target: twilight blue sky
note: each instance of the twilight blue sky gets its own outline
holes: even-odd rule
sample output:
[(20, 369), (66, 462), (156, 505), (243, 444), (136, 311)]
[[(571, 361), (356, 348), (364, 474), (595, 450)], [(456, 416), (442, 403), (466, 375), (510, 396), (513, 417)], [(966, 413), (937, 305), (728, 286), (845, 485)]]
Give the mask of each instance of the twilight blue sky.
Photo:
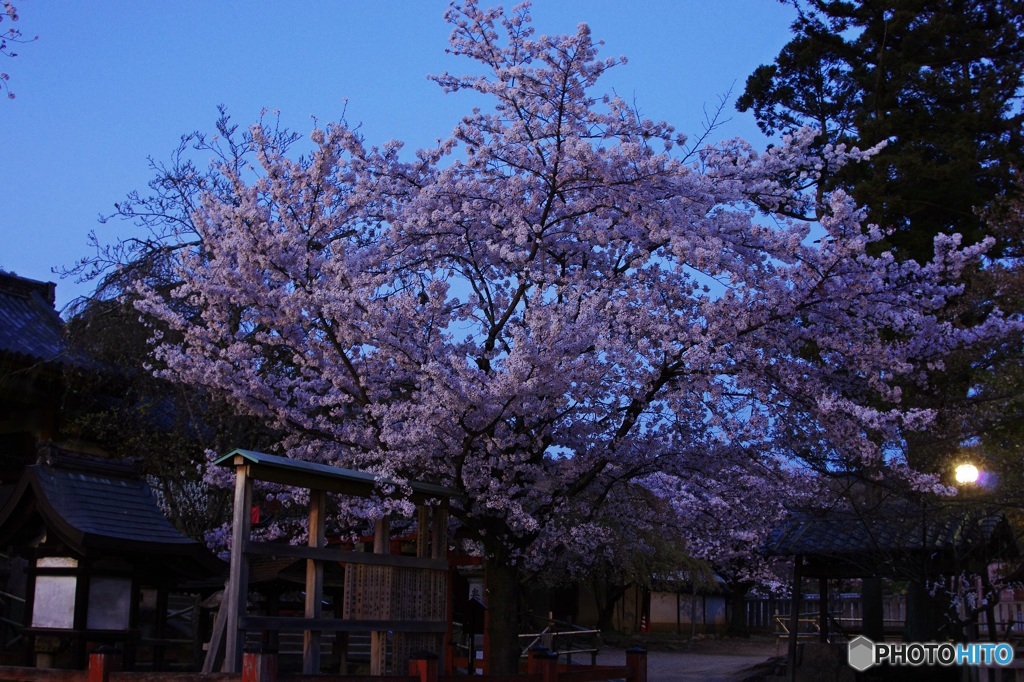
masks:
[[(340, 118), (343, 109), (350, 124), (360, 123), (369, 144), (401, 139), (413, 150), (446, 136), (474, 103), (464, 94), (445, 95), (426, 74), (475, 72), (469, 60), (444, 54), (450, 30), (443, 18), (447, 0), (308, 0), (301, 2), (258, 0), (93, 0), (19, 0), (20, 26), (25, 36), (39, 35), (38, 41), (17, 48), (18, 58), (0, 60), (0, 71), (9, 72), (16, 100), (0, 99), (0, 267), (26, 277), (57, 282), (58, 308), (91, 288), (57, 276), (50, 269), (69, 265), (90, 253), (86, 235), (94, 228), (105, 242), (130, 233), (130, 225), (113, 222), (100, 226), (96, 220), (132, 189), (143, 189), (151, 176), (146, 158), (167, 159), (183, 133), (212, 130), (221, 103), (240, 125), (252, 123), (263, 108), (280, 111), (283, 125), (306, 134), (314, 116), (324, 123)], [(589, 23), (594, 37), (604, 41), (602, 56), (627, 56), (629, 64), (613, 69), (599, 86), (634, 101), (645, 117), (666, 120), (690, 136), (701, 133), (705, 109), (714, 110), (720, 97), (732, 90), (724, 124), (711, 139), (743, 137), (762, 147), (766, 144), (749, 114), (738, 114), (731, 105), (756, 65), (770, 62), (788, 39), (793, 10), (773, 0), (536, 0), (531, 14), (538, 34), (574, 32), (579, 21)]]

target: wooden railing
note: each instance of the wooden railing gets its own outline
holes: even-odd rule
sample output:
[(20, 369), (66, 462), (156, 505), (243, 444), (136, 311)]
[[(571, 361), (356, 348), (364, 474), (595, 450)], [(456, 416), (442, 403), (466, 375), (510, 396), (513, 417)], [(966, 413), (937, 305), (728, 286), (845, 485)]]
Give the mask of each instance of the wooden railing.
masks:
[(589, 656), (591, 665), (596, 665), (596, 657), (600, 650), (600, 630), (584, 628), (573, 624), (551, 619), (540, 622), (545, 623), (545, 627), (534, 633), (519, 634), (519, 638), (522, 649), (522, 656), (526, 656), (533, 647), (540, 645), (561, 656), (565, 656), (566, 664), (572, 664), (572, 658), (574, 654), (585, 654)]

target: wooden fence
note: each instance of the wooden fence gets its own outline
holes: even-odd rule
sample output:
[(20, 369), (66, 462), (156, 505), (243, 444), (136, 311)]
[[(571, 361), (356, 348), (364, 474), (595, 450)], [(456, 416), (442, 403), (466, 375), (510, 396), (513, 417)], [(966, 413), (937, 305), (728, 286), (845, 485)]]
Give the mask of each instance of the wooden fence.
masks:
[[(778, 634), (778, 618), (788, 619), (792, 611), (792, 601), (785, 598), (746, 599), (743, 605), (747, 613), (747, 626), (753, 632)], [(857, 593), (830, 594), (828, 610), (835, 622), (844, 630), (858, 633), (862, 628), (862, 614), (861, 595)], [(903, 628), (906, 615), (906, 598), (901, 595), (888, 595), (883, 602), (883, 620), (886, 631), (897, 632)], [(817, 614), (819, 610), (817, 605), (820, 598), (818, 594), (803, 594), (801, 597), (802, 609)]]
[[(1024, 590), (1006, 590), (993, 606), (994, 621), (990, 625), (987, 611), (978, 614), (978, 631), (986, 638), (1017, 636), (1024, 634)], [(779, 634), (778, 618), (786, 619), (791, 615), (792, 602), (785, 598), (754, 598), (745, 600), (743, 605), (746, 610), (748, 628), (753, 632)], [(835, 623), (843, 630), (850, 633), (858, 633), (863, 629), (861, 595), (857, 593), (842, 593), (829, 595), (828, 611)], [(883, 600), (883, 626), (887, 634), (899, 634), (905, 625), (907, 609), (906, 596), (897, 594), (888, 594)], [(818, 604), (819, 594), (809, 593), (801, 596), (802, 610), (815, 614), (819, 613)]]
[(7, 682), (278, 682), (462, 682), (469, 680), (476, 682), (599, 682), (620, 679), (630, 682), (647, 682), (647, 652), (641, 648), (626, 651), (626, 666), (567, 665), (559, 663), (557, 654), (540, 647), (530, 650), (525, 674), (499, 676), (477, 675), (472, 677), (439, 675), (438, 659), (430, 655), (415, 656), (409, 660), (409, 675), (348, 676), (323, 674), (277, 675), (276, 654), (244, 652), (241, 673), (118, 672), (119, 653), (114, 650), (101, 650), (90, 654), (88, 670), (61, 670), (0, 666), (0, 680)]

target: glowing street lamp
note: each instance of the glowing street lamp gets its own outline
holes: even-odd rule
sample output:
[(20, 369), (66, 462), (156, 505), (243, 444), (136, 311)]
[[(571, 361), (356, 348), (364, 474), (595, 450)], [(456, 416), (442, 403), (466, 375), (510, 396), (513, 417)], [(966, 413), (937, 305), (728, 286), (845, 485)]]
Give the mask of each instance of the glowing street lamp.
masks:
[(979, 471), (976, 466), (968, 463), (957, 465), (955, 472), (955, 478), (958, 483), (974, 483), (978, 481), (979, 475)]

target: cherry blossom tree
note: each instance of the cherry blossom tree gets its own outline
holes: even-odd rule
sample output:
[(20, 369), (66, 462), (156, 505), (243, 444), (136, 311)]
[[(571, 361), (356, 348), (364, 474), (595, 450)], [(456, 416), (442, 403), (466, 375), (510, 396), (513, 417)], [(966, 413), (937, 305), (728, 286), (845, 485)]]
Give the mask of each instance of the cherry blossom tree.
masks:
[(687, 549), (693, 558), (707, 562), (728, 589), (733, 606), (727, 632), (731, 636), (749, 637), (744, 600), (752, 588), (776, 591), (789, 586), (792, 568), (790, 561), (764, 555), (763, 547), (773, 529), (782, 522), (789, 509), (822, 500), (822, 477), (770, 457), (734, 457), (714, 472), (706, 471), (699, 476), (681, 477), (655, 476), (650, 486), (664, 498), (671, 500), (674, 512), (680, 518)]
[[(643, 481), (611, 489), (596, 505), (601, 512), (595, 515), (586, 504), (576, 505), (589, 511), (584, 518), (556, 518), (530, 550), (524, 566), (527, 572), (527, 583), (558, 587), (588, 585), (596, 607), (598, 630), (612, 630), (616, 608), (631, 588), (650, 589), (659, 580), (675, 580), (681, 577), (700, 588), (713, 585), (712, 572), (707, 562), (694, 558), (688, 550), (686, 538), (693, 519), (676, 511), (671, 491), (667, 495), (665, 486)], [(582, 533), (588, 539), (584, 542), (566, 540)]]
[[(479, 74), (434, 77), (447, 92), (469, 91), (490, 99), (491, 108), (474, 109), (438, 147), (406, 155), (398, 141), (371, 147), (344, 121), (313, 129), (306, 155), (293, 154), (295, 139), (263, 121), (240, 133), (222, 120), (220, 138), (185, 140), (218, 155), (207, 170), (185, 161), (159, 168), (152, 197), (133, 196), (117, 209), (150, 229), (150, 235), (101, 256), (126, 266), (145, 256), (161, 263), (131, 285), (139, 309), (168, 330), (154, 339), (154, 365), (164, 377), (201, 387), (288, 434), (280, 448), (290, 456), (450, 485), (466, 494), (453, 514), (486, 553), (493, 671), (510, 671), (516, 666), (517, 570), (544, 555), (534, 550), (563, 543), (580, 556), (601, 549), (597, 523), (622, 486), (658, 473), (686, 478), (721, 469), (736, 450), (778, 452), (822, 469), (855, 466), (914, 477), (892, 453), (904, 429), (927, 424), (928, 413), (902, 410), (896, 381), (913, 380), (946, 352), (1010, 328), (997, 314), (967, 330), (940, 323), (934, 315), (958, 290), (954, 277), (984, 246), (960, 249), (956, 238), (937, 239), (934, 260), (924, 265), (866, 253), (881, 231), (862, 227), (862, 214), (841, 191), (817, 197), (812, 187), (819, 174), (865, 154), (836, 147), (809, 152), (813, 132), (798, 132), (762, 154), (738, 139), (688, 154), (670, 124), (642, 119), (624, 100), (594, 92), (601, 75), (622, 60), (601, 59), (586, 25), (565, 36), (535, 36), (526, 6), (507, 14), (468, 3), (450, 11), (451, 52), (476, 62)], [(399, 489), (382, 498), (378, 513), (405, 506)]]
[[(11, 25), (4, 29), (0, 29), (0, 55), (8, 57), (16, 57), (18, 53), (12, 52), (12, 44), (30, 42), (39, 38), (26, 39), (23, 35), (21, 30)], [(0, 24), (6, 21), (12, 24), (20, 19), (16, 5), (10, 0), (1, 0), (0, 5), (2, 9), (0, 13)], [(0, 90), (5, 90), (9, 99), (15, 99), (15, 94), (8, 88), (9, 75), (5, 72), (0, 71)]]

